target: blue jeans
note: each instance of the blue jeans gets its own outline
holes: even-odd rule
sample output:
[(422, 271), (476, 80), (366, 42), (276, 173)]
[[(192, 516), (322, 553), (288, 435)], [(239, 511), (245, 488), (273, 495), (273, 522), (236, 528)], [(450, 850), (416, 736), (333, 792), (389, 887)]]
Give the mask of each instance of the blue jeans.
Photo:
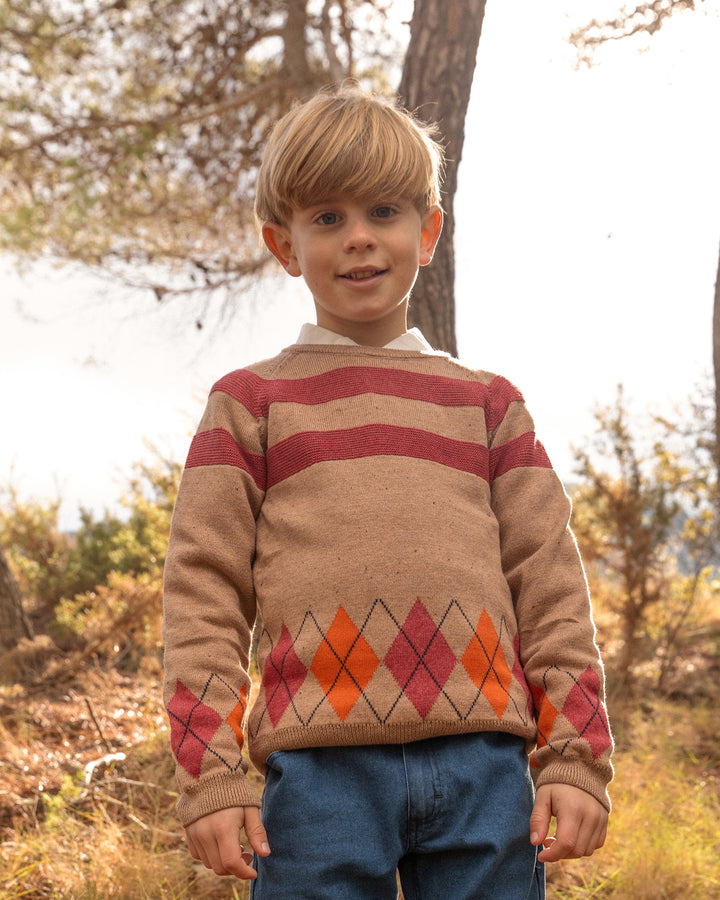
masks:
[(544, 869), (529, 839), (529, 819), (534, 798), (523, 740), (508, 734), (486, 733), (431, 739), (403, 745), (321, 748), (274, 752), (268, 759), (263, 804), (263, 818), (272, 852), (268, 858), (254, 857), (258, 875), (250, 890), (252, 900), (396, 900), (398, 870), (405, 900), (545, 900)]

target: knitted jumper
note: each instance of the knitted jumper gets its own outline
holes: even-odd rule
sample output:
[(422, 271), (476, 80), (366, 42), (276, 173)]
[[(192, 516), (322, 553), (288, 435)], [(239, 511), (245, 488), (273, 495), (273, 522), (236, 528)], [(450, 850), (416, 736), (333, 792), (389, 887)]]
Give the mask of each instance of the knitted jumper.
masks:
[[(246, 777), (242, 751), (245, 724), (250, 757), (260, 770), (272, 751), (321, 746), (394, 743), (480, 731), (508, 732), (527, 739), (536, 783), (561, 782), (581, 787), (606, 805), (612, 743), (603, 701), (604, 683), (584, 573), (569, 526), (570, 503), (549, 462), (518, 390), (503, 378), (465, 368), (450, 357), (413, 351), (354, 346), (294, 345), (276, 357), (225, 376), (214, 387), (188, 457), (174, 514), (165, 574), (166, 701), (181, 793), (178, 810), (183, 825), (224, 807), (260, 804)], [(260, 686), (249, 716), (251, 636), (258, 612), (257, 647)]]

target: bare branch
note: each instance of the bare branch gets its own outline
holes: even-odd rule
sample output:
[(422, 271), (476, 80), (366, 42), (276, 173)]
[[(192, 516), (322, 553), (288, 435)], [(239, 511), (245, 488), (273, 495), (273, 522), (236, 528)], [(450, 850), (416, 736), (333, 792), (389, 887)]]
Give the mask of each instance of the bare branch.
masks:
[(595, 19), (571, 32), (568, 39), (577, 49), (579, 64), (592, 66), (597, 49), (608, 42), (632, 37), (642, 33), (652, 35), (661, 29), (674, 14), (690, 9), (695, 10), (695, 0), (651, 0), (631, 8), (625, 7), (613, 18), (602, 20)]

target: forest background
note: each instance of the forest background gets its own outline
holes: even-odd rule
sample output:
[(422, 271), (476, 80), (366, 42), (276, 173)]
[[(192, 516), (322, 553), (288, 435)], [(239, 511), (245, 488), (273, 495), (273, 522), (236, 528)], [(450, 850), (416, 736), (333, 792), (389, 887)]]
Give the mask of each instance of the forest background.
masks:
[[(15, 596), (19, 618), (11, 630), (3, 624), (0, 669), (0, 898), (241, 897), (242, 888), (203, 871), (190, 860), (172, 813), (175, 795), (165, 716), (159, 704), (161, 572), (171, 512), (180, 473), (180, 455), (154, 449), (133, 467), (111, 508), (89, 507), (75, 511), (71, 532), (63, 522), (63, 496), (47, 500), (30, 497), (9, 477), (0, 511), (0, 542), (10, 569), (0, 568), (3, 597)], [(591, 860), (552, 867), (550, 897), (705, 898), (718, 894), (719, 775), (717, 710), (720, 638), (717, 569), (718, 467), (716, 407), (710, 373), (685, 386), (682, 366), (675, 377), (687, 394), (676, 406), (660, 395), (647, 414), (639, 415), (622, 387), (586, 412), (585, 428), (565, 452), (574, 507), (573, 524), (587, 564), (608, 673), (609, 704), (618, 746), (613, 823), (607, 847)], [(53, 222), (38, 216), (48, 203), (13, 205), (0, 193), (6, 246), (27, 258), (64, 257), (105, 272), (112, 267), (115, 283), (141, 276), (161, 307), (175, 294), (175, 323), (189, 314), (210, 333), (209, 346), (230, 328), (240, 295), (238, 261), (217, 254), (212, 221), (201, 217), (205, 254), (160, 282), (162, 256), (131, 259), (142, 243), (126, 231), (119, 243), (73, 245), (73, 215)], [(718, 6), (661, 0), (569, 30), (579, 59), (604, 52), (608, 41), (655, 41), (690, 16), (718, 16)], [(287, 30), (292, 11), (317, 12), (304, 31), (322, 39), (326, 62), (329, 39), (345, 52), (336, 58), (346, 74), (363, 33), (346, 14), (382, 10), (381, 4), (290, 4), (248, 4)], [(158, 134), (148, 135), (129, 149), (141, 171), (153, 176)], [(628, 179), (627, 188), (662, 205), (663, 185), (643, 186), (641, 172)], [(524, 196), (509, 197), (507, 227), (520, 233)], [(675, 223), (666, 253), (685, 251), (684, 223)], [(602, 329), (602, 295), (589, 296), (595, 329)], [(389, 41), (387, 71), (400, 76), (398, 46)], [(524, 245), (512, 248), (519, 267), (538, 263)], [(649, 359), (638, 350), (648, 335), (635, 334), (627, 358)], [(598, 204), (595, 192), (580, 184), (577, 203)], [(628, 338), (625, 323), (614, 322), (615, 350)], [(64, 160), (68, 182), (77, 188), (83, 173)], [(5, 26), (22, 4), (1, 3)], [(144, 4), (110, 3), (105, 11), (137, 10)], [(697, 158), (668, 160), (668, 175)], [(533, 155), (531, 140), (516, 155), (520, 164)], [(191, 234), (196, 220), (184, 217), (179, 232)], [(528, 313), (533, 329), (554, 327)], [(543, 135), (543, 122), (529, 122), (535, 139)], [(376, 35), (377, 21), (366, 20), (365, 37)], [(103, 456), (89, 422), (86, 439)], [(711, 322), (712, 283), (708, 278), (707, 321)], [(210, 193), (189, 198), (201, 210)], [(41, 199), (54, 183), (33, 186)], [(116, 237), (124, 225), (105, 223)], [(702, 333), (691, 337), (702, 355)], [(432, 2), (414, 5), (432, 15)], [(381, 75), (368, 67), (364, 76), (377, 80)], [(686, 296), (678, 284), (678, 312)], [(584, 315), (583, 334), (592, 337)]]

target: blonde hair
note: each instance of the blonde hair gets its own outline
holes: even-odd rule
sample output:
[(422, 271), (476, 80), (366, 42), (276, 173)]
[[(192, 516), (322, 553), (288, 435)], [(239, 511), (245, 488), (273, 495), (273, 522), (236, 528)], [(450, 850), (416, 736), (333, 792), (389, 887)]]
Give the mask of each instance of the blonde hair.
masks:
[(435, 138), (435, 129), (421, 122), (405, 110), (381, 98), (353, 87), (333, 92), (322, 92), (293, 109), (279, 120), (270, 135), (259, 171), (256, 189), (255, 212), (259, 221), (287, 225), (293, 211), (342, 193), (357, 197), (371, 196), (407, 198), (423, 213), (440, 202), (440, 184), (444, 163), (443, 149)]

